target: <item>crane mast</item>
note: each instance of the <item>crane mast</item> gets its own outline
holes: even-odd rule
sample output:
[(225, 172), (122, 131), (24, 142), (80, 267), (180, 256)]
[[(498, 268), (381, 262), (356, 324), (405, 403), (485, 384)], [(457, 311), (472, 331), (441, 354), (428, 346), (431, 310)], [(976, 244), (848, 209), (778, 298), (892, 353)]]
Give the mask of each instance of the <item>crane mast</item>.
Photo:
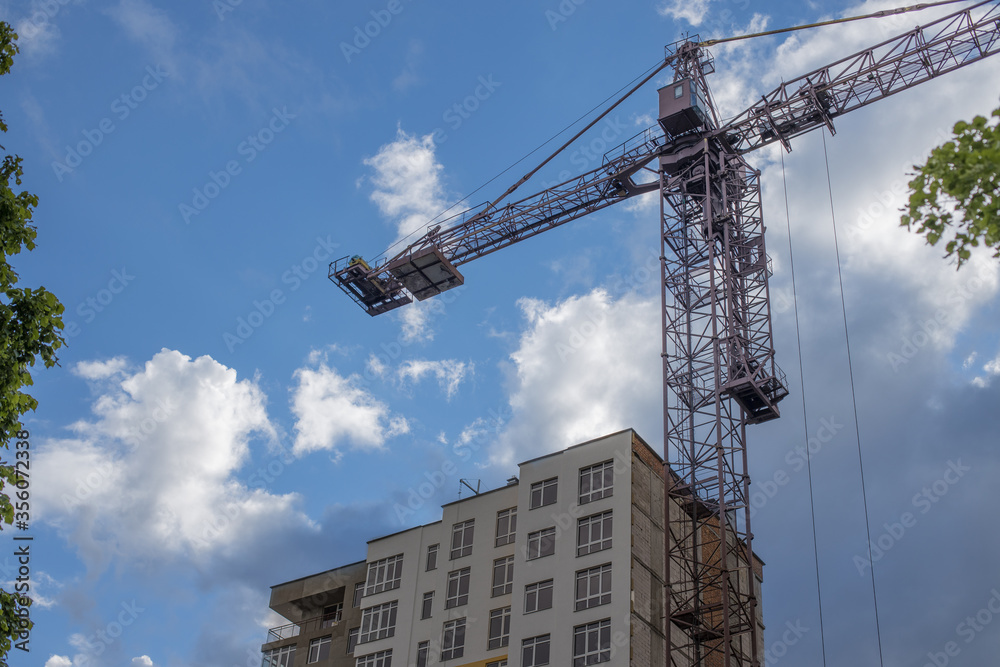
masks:
[(759, 173), (746, 162), (745, 154), (778, 141), (789, 151), (792, 138), (821, 127), (834, 131), (834, 118), (984, 58), (1000, 51), (1000, 2), (989, 0), (955, 13), (782, 84), (728, 122), (720, 122), (705, 77), (714, 71), (714, 60), (697, 38), (668, 47), (665, 60), (674, 70), (673, 81), (660, 89), (659, 122), (605, 155), (601, 167), (512, 203), (490, 202), (440, 223), (396, 255), (372, 265), (355, 256), (331, 263), (329, 278), (373, 316), (464, 284), (460, 265), (634, 196), (659, 191), (660, 209), (665, 509), (664, 660), (667, 666), (759, 667), (763, 662), (762, 627), (758, 619), (760, 564), (753, 553), (745, 427), (780, 417), (778, 403), (789, 393), (785, 377), (774, 361), (768, 281), (771, 271), (765, 245)]

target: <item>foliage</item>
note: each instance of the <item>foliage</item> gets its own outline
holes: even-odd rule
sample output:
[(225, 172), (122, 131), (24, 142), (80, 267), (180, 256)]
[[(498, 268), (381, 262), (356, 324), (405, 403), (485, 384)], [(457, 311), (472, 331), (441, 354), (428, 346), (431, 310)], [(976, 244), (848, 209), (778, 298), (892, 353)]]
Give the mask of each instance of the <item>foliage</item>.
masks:
[(929, 245), (936, 245), (945, 235), (952, 236), (945, 245), (946, 257), (956, 255), (959, 267), (970, 257), (971, 249), (981, 244), (996, 249), (993, 257), (1000, 257), (1000, 107), (992, 112), (992, 120), (977, 115), (971, 123), (959, 122), (953, 128), (953, 139), (934, 149), (924, 165), (916, 167), (915, 178), (909, 182), (910, 196), (900, 223), (926, 236)]
[[(38, 204), (38, 197), (25, 191), (16, 194), (11, 184), (20, 186), (23, 173), (20, 156), (6, 155), (0, 165), (0, 343), (0, 446), (8, 448), (12, 438), (25, 438), (28, 434), (22, 431), (21, 416), (37, 407), (37, 400), (21, 389), (33, 384), (30, 369), (39, 357), (47, 368), (57, 364), (56, 351), (65, 343), (61, 335), (63, 306), (54, 295), (42, 287), (34, 288), (18, 286), (18, 274), (9, 263), (9, 257), (35, 248), (36, 228), (31, 225), (33, 210)], [(0, 662), (4, 659), (11, 647), (11, 642), (27, 627), (21, 618), (31, 601), (25, 596), (0, 590)], [(9, 495), (2, 492), (7, 482), (14, 486), (18, 479), (12, 466), (0, 461), (0, 529), (12, 523), (15, 517)], [(0, 76), (8, 73), (18, 52), (17, 35), (6, 22), (0, 22)], [(7, 126), (0, 115), (0, 131), (7, 132)]]

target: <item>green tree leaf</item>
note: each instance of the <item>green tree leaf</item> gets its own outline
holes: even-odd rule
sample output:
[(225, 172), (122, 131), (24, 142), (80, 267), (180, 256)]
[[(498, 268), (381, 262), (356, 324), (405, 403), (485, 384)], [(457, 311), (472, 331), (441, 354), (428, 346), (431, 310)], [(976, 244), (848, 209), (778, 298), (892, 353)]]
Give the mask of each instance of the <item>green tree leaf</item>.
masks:
[(929, 245), (935, 245), (946, 237), (945, 257), (955, 256), (959, 269), (971, 256), (971, 249), (982, 244), (995, 250), (993, 257), (1000, 257), (1000, 107), (992, 112), (991, 119), (978, 115), (970, 122), (959, 121), (953, 128), (953, 138), (934, 149), (923, 165), (915, 165), (914, 177), (909, 183), (910, 192), (907, 206), (903, 208), (900, 224), (925, 237)]

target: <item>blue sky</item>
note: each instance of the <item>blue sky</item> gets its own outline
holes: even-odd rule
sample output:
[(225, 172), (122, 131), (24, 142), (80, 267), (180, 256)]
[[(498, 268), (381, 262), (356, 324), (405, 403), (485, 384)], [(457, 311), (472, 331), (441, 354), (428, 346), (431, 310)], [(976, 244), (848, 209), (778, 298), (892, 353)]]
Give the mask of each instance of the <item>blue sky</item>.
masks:
[[(348, 253), (374, 256), (454, 203), (478, 204), (500, 193), (548, 149), (476, 190), (647, 69), (686, 31), (718, 36), (866, 12), (892, 5), (734, 0), (503, 3), (355, 2), (7, 0), (0, 11), (20, 32), (21, 53), (2, 83), (6, 149), (24, 157), (25, 187), (38, 195), (38, 249), (15, 262), (25, 285), (44, 284), (66, 304), (67, 342), (59, 368), (35, 374), (39, 410), (27, 418), (32, 438), (34, 620), (30, 654), (15, 654), (12, 664), (44, 667), (256, 665), (267, 628), (282, 623), (267, 607), (268, 586), (365, 557), (365, 540), (437, 518), (440, 504), (458, 498), (460, 477), (499, 487), (522, 460), (630, 426), (657, 448), (661, 442), (656, 200), (630, 201), (463, 267), (467, 285), (443, 298), (370, 319), (326, 279), (326, 263)], [(1000, 648), (1000, 624), (988, 607), (1000, 605), (996, 516), (1000, 264), (981, 255), (960, 271), (897, 225), (908, 171), (957, 121), (996, 107), (1000, 61), (987, 61), (842, 118), (828, 144), (873, 536), (883, 652), (891, 664), (923, 664), (953, 643), (949, 665), (987, 664)], [(827, 655), (832, 664), (877, 664), (859, 469), (821, 134), (797, 139), (785, 162), (802, 340), (804, 386), (799, 377), (781, 163), (774, 147), (752, 158), (763, 171), (776, 348), (791, 385), (781, 419), (749, 430), (756, 548), (767, 564), (763, 594), (770, 664), (822, 664), (807, 480), (798, 448), (814, 439), (813, 474)], [(712, 87), (724, 116), (734, 115), (781, 81), (844, 56), (926, 19), (911, 15), (717, 48)], [(524, 186), (525, 194), (597, 165), (601, 154), (653, 122), (656, 87), (650, 85)]]

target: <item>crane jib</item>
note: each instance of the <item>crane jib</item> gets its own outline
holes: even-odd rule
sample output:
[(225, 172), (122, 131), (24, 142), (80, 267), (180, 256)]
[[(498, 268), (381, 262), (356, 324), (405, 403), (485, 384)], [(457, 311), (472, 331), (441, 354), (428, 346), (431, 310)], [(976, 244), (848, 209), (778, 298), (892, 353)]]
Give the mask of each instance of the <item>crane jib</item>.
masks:
[[(788, 81), (762, 96), (760, 101), (729, 120), (715, 125), (709, 112), (714, 113), (708, 92), (699, 82), (678, 80), (660, 90), (661, 104), (670, 105), (675, 97), (683, 103), (675, 115), (661, 113), (660, 123), (637, 136), (637, 145), (623, 144), (616, 158), (610, 152), (601, 168), (511, 204), (468, 212), (449, 228), (431, 230), (402, 253), (372, 268), (345, 257), (331, 264), (328, 277), (371, 315), (380, 314), (463, 284), (464, 279), (456, 266), (486, 255), (581, 216), (658, 187), (655, 183), (636, 183), (631, 177), (655, 158), (660, 158), (658, 168), (668, 174), (682, 169), (698, 152), (698, 140), (709, 137), (721, 142), (731, 153), (742, 155), (779, 141), (789, 151), (791, 139), (823, 126), (834, 132), (833, 119), (985, 58), (1000, 51), (1000, 3), (990, 0), (959, 11)], [(667, 58), (676, 69), (685, 57), (702, 59), (710, 72), (715, 67), (705, 48), (693, 42), (679, 45)]]

